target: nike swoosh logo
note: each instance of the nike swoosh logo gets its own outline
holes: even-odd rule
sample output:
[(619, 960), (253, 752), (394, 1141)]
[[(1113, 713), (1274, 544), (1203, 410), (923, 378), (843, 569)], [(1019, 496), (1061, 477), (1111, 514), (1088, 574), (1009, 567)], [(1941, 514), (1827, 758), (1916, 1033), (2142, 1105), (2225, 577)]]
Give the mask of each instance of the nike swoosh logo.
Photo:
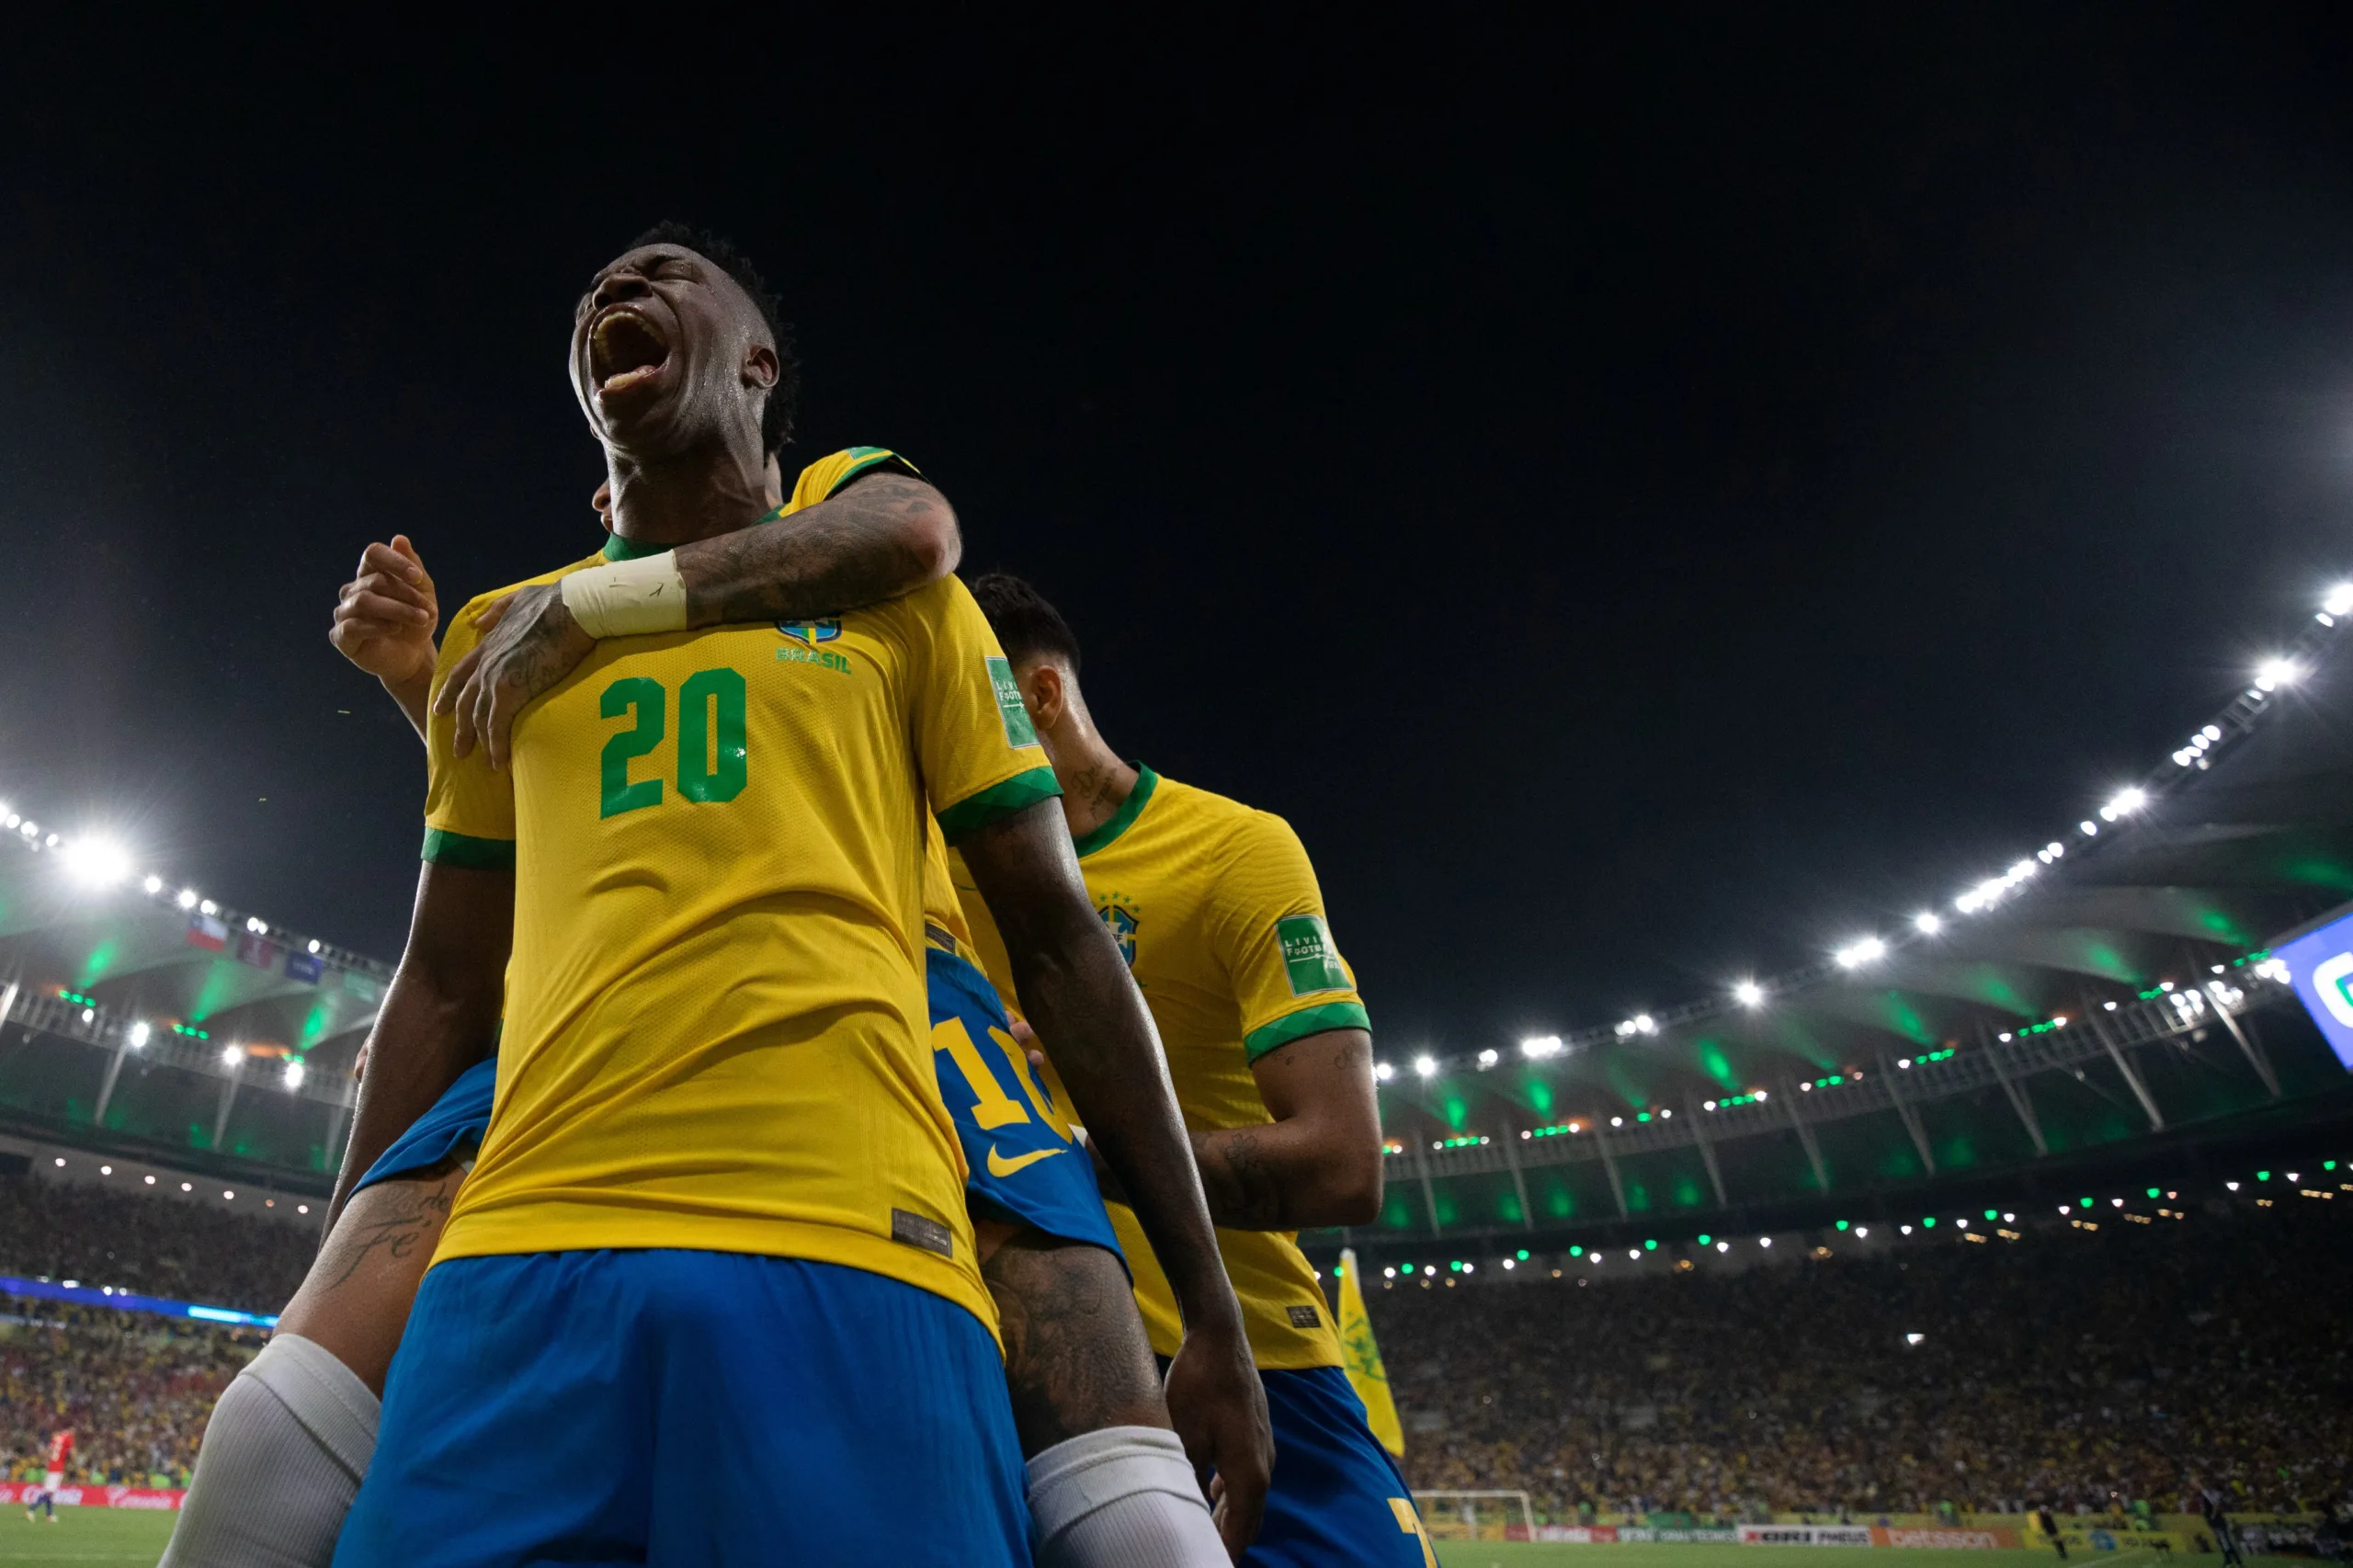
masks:
[(986, 1163), (989, 1173), (996, 1178), (1003, 1179), (1045, 1159), (1068, 1152), (1063, 1149), (1052, 1149), (1038, 1151), (1009, 1160), (1003, 1158), (993, 1143), (989, 1149)]

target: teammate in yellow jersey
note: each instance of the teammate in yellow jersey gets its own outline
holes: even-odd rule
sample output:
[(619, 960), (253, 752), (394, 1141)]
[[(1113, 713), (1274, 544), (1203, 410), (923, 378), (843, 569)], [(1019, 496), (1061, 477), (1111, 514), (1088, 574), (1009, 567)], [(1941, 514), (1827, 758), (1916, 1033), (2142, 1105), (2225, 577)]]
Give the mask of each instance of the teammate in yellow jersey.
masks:
[[(347, 1187), (489, 1047), (502, 1013), (498, 931), (508, 930), (494, 1112), (392, 1368), (377, 1452), (338, 1547), (337, 1562), (483, 1563), (547, 1560), (1027, 1562), (1017, 1455), (961, 1193), (961, 1165), (931, 1073), (918, 960), (926, 803), (985, 893), (1063, 1072), (1186, 1299), (1188, 1339), (1168, 1392), (1208, 1452), (1263, 1453), (1255, 1379), (1148, 1019), (1078, 881), (1058, 800), (983, 619), (952, 579), (795, 639), (811, 657), (779, 657), (777, 630), (700, 631), (727, 608), (694, 588), (724, 575), (732, 551), (697, 544), (762, 520), (761, 467), (781, 437), (779, 330), (756, 274), (719, 245), (658, 231), (598, 274), (574, 317), (573, 377), (610, 472), (619, 563), (576, 562), (526, 587), (493, 637), (554, 654), (501, 756), (461, 746), (447, 713), (433, 722), (426, 858), (409, 950), (378, 1026), (345, 1173)], [(476, 623), (461, 615), (441, 650), (443, 677), (469, 651)]]
[[(1062, 784), (1079, 860), (1095, 908), (1119, 944), (1154, 1014), (1269, 1401), (1278, 1458), (1261, 1532), (1244, 1562), (1290, 1568), (1434, 1563), (1407, 1486), (1347, 1381), (1325, 1297), (1293, 1238), (1298, 1228), (1369, 1222), (1380, 1211), (1381, 1153), (1368, 1017), (1350, 971), (1335, 945), (1313, 870), (1297, 836), (1282, 819), (1124, 761), (1103, 741), (1079, 687), (1080, 645), (1061, 615), (1023, 580), (996, 573), (972, 586), (1005, 648), (1037, 731)], [(1156, 1351), (1167, 1356), (1180, 1344), (1176, 1298), (1129, 1206), (1112, 1206)], [(993, 977), (1008, 995), (1029, 996), (976, 896), (969, 915)], [(1106, 1191), (1117, 1196), (1119, 1177), (1105, 1172)], [(1034, 1020), (1050, 1047), (1051, 1026)]]

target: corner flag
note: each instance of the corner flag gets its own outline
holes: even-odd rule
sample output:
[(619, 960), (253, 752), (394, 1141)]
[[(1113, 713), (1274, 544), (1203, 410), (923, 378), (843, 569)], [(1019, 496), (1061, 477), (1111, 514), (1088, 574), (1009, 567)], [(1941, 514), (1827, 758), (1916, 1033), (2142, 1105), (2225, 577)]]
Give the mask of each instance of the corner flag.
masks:
[(1355, 1253), (1349, 1248), (1341, 1254), (1337, 1319), (1338, 1336), (1343, 1355), (1343, 1368), (1350, 1386), (1365, 1406), (1370, 1430), (1390, 1453), (1401, 1459), (1405, 1451), (1402, 1426), (1365, 1307)]

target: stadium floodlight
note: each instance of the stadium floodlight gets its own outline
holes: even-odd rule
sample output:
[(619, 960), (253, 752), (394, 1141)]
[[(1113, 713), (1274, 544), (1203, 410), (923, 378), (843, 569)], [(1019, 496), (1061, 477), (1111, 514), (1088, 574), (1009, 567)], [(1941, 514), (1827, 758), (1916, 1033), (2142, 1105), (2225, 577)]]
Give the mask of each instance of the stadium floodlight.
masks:
[(1703, 1109), (1713, 1113), (1717, 1108), (1717, 1102), (1712, 1099), (1703, 1100)]
[(1926, 1337), (1923, 1333), (1915, 1332), (1907, 1332), (1903, 1335), (1907, 1346), (1915, 1346), (1923, 1343)]
[(194, 909), (199, 902), (199, 896), (194, 890), (184, 888), (177, 893), (175, 902), (181, 910)]
[(269, 928), (267, 924), (256, 916), (248, 916), (245, 925), (247, 931), (255, 935), (267, 935)]
[(1745, 1007), (1756, 1007), (1762, 1004), (1766, 995), (1764, 988), (1753, 979), (1744, 979), (1734, 984), (1733, 994), (1736, 1002)]
[(1623, 1127), (1623, 1117), (1612, 1116), (1610, 1125), (1614, 1128)]
[(61, 857), (66, 868), (76, 881), (88, 887), (107, 887), (119, 883), (131, 874), (131, 858), (119, 845), (108, 839), (95, 837), (78, 837), (66, 843), (61, 849)]
[(1639, 1014), (1631, 1020), (1636, 1032), (1645, 1035), (1654, 1034), (1657, 1030), (1657, 1026), (1654, 1018), (1649, 1014)]
[(1729, 1252), (1731, 1243), (1724, 1241), (1719, 1241), (1715, 1245), (1720, 1254)]
[(1858, 1225), (1855, 1230), (1854, 1234), (1859, 1238), (1867, 1238), (1869, 1233), (1868, 1226)]
[(1942, 927), (1942, 921), (1934, 912), (1923, 910), (1915, 915), (1913, 923), (1916, 929), (1924, 935), (1934, 936), (1939, 933)]
[(1769, 1097), (1767, 1090), (1760, 1088), (1753, 1091), (1754, 1098), (1759, 1102), (1765, 1101)]
[(1759, 1237), (1759, 1244), (1761, 1247), (1769, 1248), (1773, 1243), (1770, 1235)]
[(233, 1043), (224, 1048), (222, 1056), (223, 1065), (233, 1066), (238, 1065), (244, 1059), (244, 1054), (241, 1047)]
[(1436, 1074), (1438, 1067), (1436, 1062), (1430, 1055), (1425, 1054), (1414, 1058), (1413, 1066), (1415, 1074), (1424, 1079), (1432, 1078)]
[(316, 955), (322, 951), (322, 944), (316, 937), (308, 941), (307, 949), (310, 954)]
[(142, 1019), (135, 1022), (131, 1027), (126, 1037), (128, 1046), (134, 1050), (142, 1048), (146, 1044), (151, 1037), (151, 1025)]
[(213, 916), (219, 915), (219, 907), (215, 901), (205, 899), (199, 903), (199, 910), (203, 915)]
[(1524, 1057), (1530, 1060), (1541, 1060), (1560, 1053), (1563, 1048), (1563, 1043), (1560, 1036), (1530, 1037), (1521, 1042), (1520, 1049)]
[(299, 1060), (288, 1062), (284, 1073), (284, 1085), (290, 1091), (300, 1090), (306, 1074), (305, 1065)]
[(1394, 1064), (1384, 1061), (1376, 1064), (1374, 1071), (1376, 1078), (1379, 1082), (1386, 1083), (1394, 1080), (1396, 1070)]
[(2097, 824), (2088, 818), (2078, 823), (2078, 830), (2085, 836), (2096, 836), (2099, 830)]
[(2141, 809), (2146, 802), (2146, 792), (2135, 785), (2120, 790), (2100, 808), (2098, 815), (2105, 821), (2114, 822)]
[(2333, 615), (2343, 615), (2353, 611), (2353, 584), (2339, 584), (2330, 589), (2323, 602), (2323, 610)]
[(2225, 1182), (2226, 1188), (2231, 1191), (2234, 1192), (2240, 1189), (2240, 1183), (2234, 1180)]
[(1886, 950), (1884, 941), (1874, 936), (1861, 938), (1836, 951), (1833, 957), (1840, 967), (1850, 969), (1880, 959)]
[(143, 892), (152, 896), (159, 894), (165, 885), (162, 878), (151, 873), (142, 879), (142, 886)]
[(1907, 1236), (1912, 1233), (1912, 1226), (1908, 1224), (1902, 1224), (1898, 1226), (1900, 1233)]
[(1483, 1068), (1493, 1067), (1499, 1060), (1499, 1053), (1492, 1049), (1483, 1049), (1478, 1054), (1477, 1059), (1478, 1064)]
[(2259, 691), (2269, 692), (2281, 687), (2294, 684), (2303, 674), (2302, 668), (2292, 660), (2281, 657), (2275, 657), (2265, 661), (2257, 667), (2256, 685)]

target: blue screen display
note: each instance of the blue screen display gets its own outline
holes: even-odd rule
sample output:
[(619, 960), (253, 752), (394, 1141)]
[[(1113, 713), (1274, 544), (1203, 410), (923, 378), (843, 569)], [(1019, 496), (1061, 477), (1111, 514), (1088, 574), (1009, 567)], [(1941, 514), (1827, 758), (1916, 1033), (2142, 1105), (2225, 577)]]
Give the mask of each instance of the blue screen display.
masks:
[(2353, 914), (2276, 948), (2271, 957), (2287, 964), (2290, 982), (2318, 1028), (2342, 1062), (2353, 1070)]

